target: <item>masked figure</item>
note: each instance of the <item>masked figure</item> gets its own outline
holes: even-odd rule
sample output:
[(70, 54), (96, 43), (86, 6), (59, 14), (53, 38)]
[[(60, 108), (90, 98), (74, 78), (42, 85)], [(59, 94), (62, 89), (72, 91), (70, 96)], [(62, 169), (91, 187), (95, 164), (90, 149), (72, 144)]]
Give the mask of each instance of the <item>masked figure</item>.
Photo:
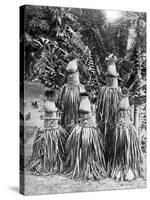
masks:
[(129, 109), (129, 101), (127, 96), (123, 96), (121, 102), (120, 100), (118, 116), (118, 121), (115, 127), (112, 131), (108, 143), (109, 143), (108, 166), (108, 172), (112, 178), (116, 179), (117, 180), (122, 180), (131, 181), (137, 177), (141, 176), (142, 174), (142, 163), (143, 161), (142, 156), (141, 149), (138, 138), (137, 137), (137, 132), (133, 124), (130, 120)]
[(75, 124), (67, 140), (66, 145), (66, 153), (67, 157), (66, 164), (66, 172), (69, 177), (76, 179), (80, 179), (85, 181), (89, 179), (97, 180), (101, 179), (106, 176), (105, 175), (105, 168), (104, 151), (102, 138), (100, 133), (98, 133), (96, 127), (92, 118), (90, 101), (89, 100), (87, 93), (83, 92), (85, 93), (81, 93), (81, 100), (79, 108), (79, 123)]
[(117, 59), (116, 58), (113, 54), (109, 54), (111, 55), (107, 58), (106, 59), (107, 66), (106, 79), (106, 86), (102, 87), (99, 92), (99, 94), (97, 98), (96, 107), (96, 120), (97, 126), (101, 131), (105, 138), (105, 154), (106, 164), (107, 162), (107, 157), (108, 153), (107, 151), (109, 147), (108, 146), (107, 142), (109, 139), (111, 129), (114, 127), (117, 121), (117, 116), (119, 103), (121, 98), (121, 93), (122, 95), (121, 89), (118, 85), (118, 76), (119, 76), (116, 70), (116, 66), (115, 63)]
[(58, 100), (58, 107), (62, 112), (62, 118), (61, 122), (62, 126), (66, 128), (68, 130), (70, 130), (72, 125), (75, 123), (77, 123), (79, 118), (79, 112), (80, 96), (80, 92), (84, 92), (85, 90), (84, 86), (81, 84), (80, 83), (79, 78), (79, 74), (77, 65), (77, 61), (75, 58), (73, 61), (69, 62), (69, 63), (66, 69), (68, 74), (67, 77), (67, 83), (63, 85), (63, 86), (61, 89)]
[(45, 94), (46, 99), (43, 107), (44, 115), (44, 128), (40, 129), (38, 129), (35, 139), (33, 143), (33, 148), (32, 157), (27, 169), (38, 175), (43, 174), (47, 175), (48, 174), (55, 172), (60, 172), (64, 170), (65, 148), (65, 144), (67, 136), (67, 134), (65, 130), (60, 126), (59, 122), (61, 118), (61, 112), (56, 108), (54, 100), (55, 98), (55, 91), (51, 90), (47, 90), (46, 89)]

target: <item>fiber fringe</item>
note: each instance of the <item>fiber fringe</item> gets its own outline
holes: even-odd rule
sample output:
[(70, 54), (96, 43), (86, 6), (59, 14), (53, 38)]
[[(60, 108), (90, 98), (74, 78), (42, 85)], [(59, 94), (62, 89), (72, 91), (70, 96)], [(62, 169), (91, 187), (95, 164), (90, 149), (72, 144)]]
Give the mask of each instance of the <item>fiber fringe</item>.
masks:
[(106, 137), (107, 132), (114, 127), (117, 121), (117, 118), (118, 106), (121, 99), (122, 91), (121, 93), (121, 88), (113, 88), (105, 86), (106, 87), (102, 87), (100, 91), (97, 99), (96, 108), (96, 121), (98, 126), (104, 134)]
[(123, 178), (124, 178), (129, 169), (131, 169), (135, 177), (139, 177), (142, 176), (143, 168), (142, 170), (142, 165), (143, 161), (142, 154), (138, 138), (137, 137), (136, 129), (135, 128), (131, 122), (127, 124), (128, 123), (123, 122), (119, 122), (116, 127), (115, 130), (110, 135), (108, 143), (109, 147), (109, 153), (108, 155), (109, 159), (107, 168), (108, 172), (112, 178), (116, 178), (119, 171), (120, 171), (122, 179)]
[(80, 88), (83, 87), (83, 88), (85, 87), (80, 84), (81, 85), (73, 85), (73, 86), (65, 84), (62, 88), (59, 95), (57, 106), (59, 109), (63, 111), (62, 116), (61, 125), (66, 128), (70, 125), (72, 124), (72, 120), (75, 122), (73, 123), (77, 123), (79, 118), (79, 113), (80, 95)]
[(33, 144), (33, 148), (32, 157), (30, 162), (27, 167), (27, 170), (31, 170), (34, 173), (38, 175), (41, 174), (56, 172), (60, 172), (64, 170), (64, 163), (63, 165), (65, 158), (65, 146), (67, 135), (66, 131), (60, 126), (56, 129), (42, 130), (38, 130), (35, 140)]
[(79, 179), (85, 181), (89, 179), (98, 180), (104, 178), (106, 174), (105, 169), (105, 162), (103, 153), (104, 151), (103, 142), (95, 127), (83, 127), (77, 124), (73, 129), (67, 140), (66, 145), (66, 152), (67, 156), (66, 165), (66, 173), (70, 178)]

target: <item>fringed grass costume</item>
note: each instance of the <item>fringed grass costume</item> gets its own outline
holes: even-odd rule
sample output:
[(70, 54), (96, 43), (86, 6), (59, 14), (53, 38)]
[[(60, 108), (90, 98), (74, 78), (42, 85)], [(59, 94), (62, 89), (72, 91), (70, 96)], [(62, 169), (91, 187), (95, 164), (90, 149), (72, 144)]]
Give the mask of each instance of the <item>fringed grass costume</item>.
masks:
[(79, 74), (77, 66), (77, 60), (75, 59), (69, 63), (66, 69), (68, 73), (67, 82), (68, 83), (62, 86), (58, 99), (58, 107), (62, 112), (62, 118), (61, 122), (62, 126), (66, 128), (68, 130), (70, 130), (73, 124), (78, 122), (79, 116), (79, 112), (80, 96), (80, 92), (84, 92), (85, 90), (84, 86), (81, 84), (80, 83), (79, 78)]
[(111, 54), (110, 55), (107, 59), (106, 57), (107, 64), (106, 81), (106, 86), (102, 87), (99, 92), (99, 94), (97, 98), (96, 107), (96, 121), (98, 129), (100, 129), (105, 139), (105, 157), (106, 163), (107, 165), (108, 150), (109, 146), (108, 145), (108, 141), (112, 130), (117, 122), (117, 116), (119, 103), (121, 98), (122, 92), (120, 87), (118, 87), (118, 74), (116, 70), (116, 64), (115, 66), (116, 58), (116, 57)]
[(107, 65), (106, 82), (106, 86), (102, 87), (99, 92), (99, 94), (97, 98), (96, 109), (96, 119), (98, 127), (100, 127), (103, 134), (106, 136), (107, 133), (112, 126), (114, 126), (117, 119), (118, 106), (120, 101), (122, 92), (120, 87), (118, 87), (118, 74), (116, 70), (116, 64), (115, 66), (116, 58), (116, 57), (111, 54), (110, 55), (107, 59), (106, 57)]
[(123, 97), (120, 103), (119, 107), (118, 118), (119, 118), (118, 122), (113, 130), (110, 135), (109, 141), (107, 142), (111, 145), (109, 145), (109, 150), (108, 159), (109, 157), (108, 164), (108, 171), (111, 177), (117, 180), (123, 180), (132, 181), (133, 179), (142, 175), (142, 155), (140, 146), (139, 141), (137, 137), (137, 132), (134, 126), (130, 120), (129, 111), (129, 104), (128, 97)]
[[(47, 99), (44, 106), (44, 128), (42, 129), (38, 129), (33, 145), (33, 148), (32, 157), (27, 169), (38, 175), (42, 174), (45, 175), (56, 172), (60, 172), (64, 170), (65, 150), (65, 144), (67, 136), (67, 135), (66, 131), (57, 123), (59, 122), (61, 113), (60, 112), (56, 107), (54, 102), (49, 99)], [(50, 94), (51, 96), (51, 91)]]
[(100, 134), (101, 133), (98, 133), (94, 123), (92, 119), (90, 102), (86, 93), (81, 94), (81, 101), (79, 109), (79, 123), (76, 124), (73, 128), (67, 140), (66, 145), (66, 153), (67, 157), (66, 164), (66, 172), (68, 176), (74, 179), (79, 179), (85, 181), (89, 179), (98, 180), (102, 179), (106, 175), (105, 172), (105, 168), (104, 151), (102, 138)]

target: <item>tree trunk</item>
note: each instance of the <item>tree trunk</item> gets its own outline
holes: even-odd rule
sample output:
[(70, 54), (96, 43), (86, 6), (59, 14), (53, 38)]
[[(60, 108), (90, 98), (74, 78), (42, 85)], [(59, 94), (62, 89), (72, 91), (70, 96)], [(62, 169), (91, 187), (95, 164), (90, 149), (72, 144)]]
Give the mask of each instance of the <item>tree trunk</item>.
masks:
[(139, 130), (138, 132), (139, 124), (139, 107), (140, 106), (136, 105), (134, 107), (134, 125), (137, 131), (139, 137)]

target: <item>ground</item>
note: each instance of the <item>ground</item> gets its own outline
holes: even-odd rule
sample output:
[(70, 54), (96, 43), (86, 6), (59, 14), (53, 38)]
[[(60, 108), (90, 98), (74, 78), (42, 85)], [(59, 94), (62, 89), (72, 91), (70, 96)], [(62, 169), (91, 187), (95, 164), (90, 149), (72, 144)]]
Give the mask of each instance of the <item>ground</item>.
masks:
[[(105, 178), (104, 180), (98, 181), (89, 181), (85, 183), (84, 183), (80, 181), (76, 181), (68, 178), (63, 175), (59, 175), (39, 176), (33, 175), (29, 172), (25, 172), (25, 194), (28, 195), (60, 193), (75, 192), (98, 191), (102, 190), (125, 189), (142, 188), (146, 187), (146, 154), (144, 154), (144, 178), (140, 178), (135, 180), (131, 182), (117, 182), (109, 178)], [(31, 119), (25, 121), (24, 137), (25, 147), (25, 164), (27, 164), (30, 159), (32, 150), (32, 145), (37, 129), (37, 127), (43, 126), (43, 120), (40, 119), (41, 112), (39, 112), (40, 106), (38, 109), (31, 106), (31, 101), (39, 100), (39, 103), (42, 107), (42, 99), (41, 94), (42, 88), (36, 85), (36, 86), (31, 84), (31, 85), (28, 84), (24, 86), (26, 90), (25, 97), (25, 103), (26, 101), (25, 110), (25, 115), (29, 112), (31, 112)], [(30, 87), (30, 91), (28, 90)]]
[(75, 181), (65, 177), (57, 175), (50, 176), (44, 177), (46, 176), (37, 176), (29, 174), (26, 174), (25, 179), (26, 186), (25, 187), (25, 194), (29, 195), (42, 194), (64, 193), (73, 192), (82, 192), (97, 191), (104, 190), (129, 189), (142, 188), (146, 187), (146, 180), (145, 180), (141, 178), (129, 183), (128, 182), (124, 182), (120, 183), (113, 180), (109, 178), (107, 178), (98, 182), (96, 181), (89, 181), (85, 183), (77, 181)]

